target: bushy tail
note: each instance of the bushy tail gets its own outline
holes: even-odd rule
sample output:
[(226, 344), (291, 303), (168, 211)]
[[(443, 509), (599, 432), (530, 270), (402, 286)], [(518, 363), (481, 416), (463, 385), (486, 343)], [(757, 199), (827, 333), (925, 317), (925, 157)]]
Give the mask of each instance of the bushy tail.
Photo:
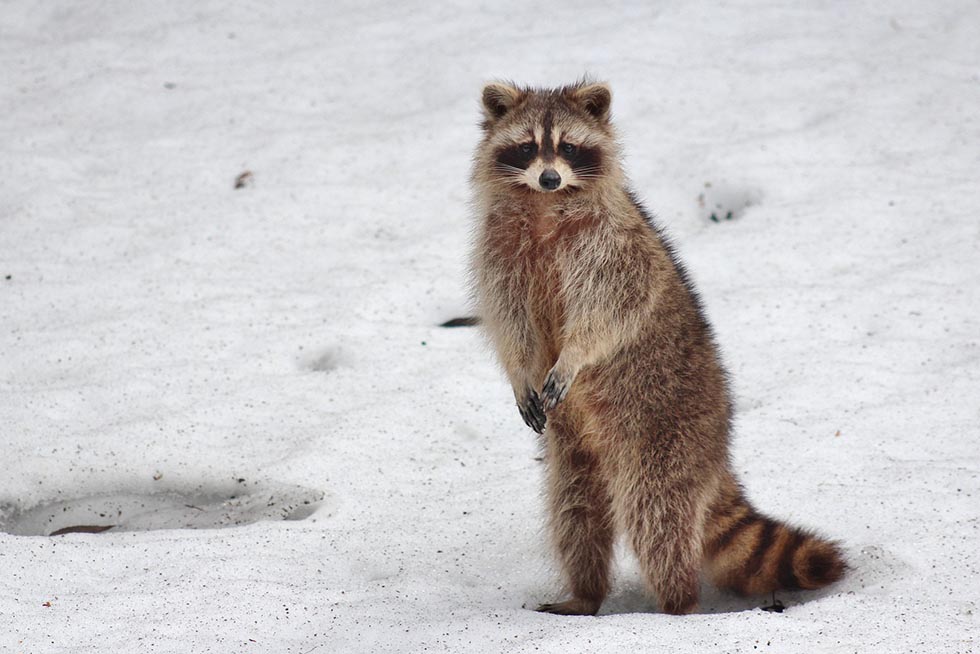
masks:
[(847, 564), (837, 543), (823, 539), (808, 531), (793, 527), (760, 514), (746, 501), (736, 483), (732, 482), (729, 488), (723, 490), (710, 511), (704, 536), (704, 557), (709, 578), (718, 586), (744, 595), (768, 593), (776, 590), (817, 589), (839, 580), (846, 572)]

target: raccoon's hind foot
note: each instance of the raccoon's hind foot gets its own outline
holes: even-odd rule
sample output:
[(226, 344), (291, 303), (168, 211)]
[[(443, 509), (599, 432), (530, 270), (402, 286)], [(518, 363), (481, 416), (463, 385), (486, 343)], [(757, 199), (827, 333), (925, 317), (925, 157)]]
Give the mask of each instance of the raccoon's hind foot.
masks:
[(541, 604), (536, 610), (538, 612), (560, 615), (596, 615), (601, 605), (601, 600), (594, 600), (574, 598), (563, 602)]
[(542, 434), (545, 428), (547, 419), (544, 412), (541, 401), (536, 391), (532, 389), (528, 389), (523, 400), (518, 401), (518, 407), (521, 415), (525, 423), (538, 434)]

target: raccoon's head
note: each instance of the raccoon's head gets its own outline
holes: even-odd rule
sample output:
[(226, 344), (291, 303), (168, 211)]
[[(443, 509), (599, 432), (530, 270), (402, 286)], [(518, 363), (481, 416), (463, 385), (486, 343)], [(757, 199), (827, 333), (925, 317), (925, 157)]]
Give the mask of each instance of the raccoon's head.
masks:
[(548, 90), (522, 88), (503, 83), (490, 83), (482, 91), (485, 137), (477, 156), (481, 176), (488, 181), (544, 193), (573, 192), (596, 184), (617, 168), (617, 151), (610, 120), (611, 91), (604, 83), (584, 83)]

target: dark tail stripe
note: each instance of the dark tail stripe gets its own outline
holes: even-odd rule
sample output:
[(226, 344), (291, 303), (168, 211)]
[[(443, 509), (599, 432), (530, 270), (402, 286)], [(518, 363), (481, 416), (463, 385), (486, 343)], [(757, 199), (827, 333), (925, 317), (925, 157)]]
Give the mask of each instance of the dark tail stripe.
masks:
[(805, 564), (805, 581), (809, 587), (820, 587), (838, 580), (843, 575), (846, 565), (836, 546), (831, 544), (826, 550), (811, 552)]
[(750, 576), (756, 576), (761, 570), (763, 565), (766, 552), (770, 549), (773, 543), (777, 528), (777, 524), (773, 521), (769, 519), (763, 519), (764, 525), (752, 554), (746, 565), (746, 570)]
[(800, 584), (794, 569), (794, 556), (801, 544), (805, 539), (804, 535), (795, 529), (790, 529), (790, 536), (784, 545), (779, 561), (777, 571), (777, 579), (780, 586), (784, 589), (800, 589)]
[(758, 516), (750, 511), (746, 515), (736, 521), (724, 532), (715, 538), (707, 547), (707, 553), (713, 557), (722, 551), (732, 543), (744, 530), (758, 521)]
[(735, 498), (726, 502), (719, 507), (714, 508), (711, 518), (714, 523), (722, 522), (729, 518), (733, 517), (740, 512), (745, 512), (752, 513), (751, 509), (748, 509), (744, 501), (740, 498)]

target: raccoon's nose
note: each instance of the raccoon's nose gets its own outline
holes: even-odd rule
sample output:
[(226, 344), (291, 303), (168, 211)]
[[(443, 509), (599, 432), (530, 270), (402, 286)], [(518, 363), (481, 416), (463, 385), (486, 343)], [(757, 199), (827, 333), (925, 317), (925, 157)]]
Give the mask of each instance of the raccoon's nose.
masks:
[(555, 190), (560, 186), (561, 178), (559, 174), (554, 169), (547, 169), (540, 175), (539, 180), (541, 187), (547, 190)]

